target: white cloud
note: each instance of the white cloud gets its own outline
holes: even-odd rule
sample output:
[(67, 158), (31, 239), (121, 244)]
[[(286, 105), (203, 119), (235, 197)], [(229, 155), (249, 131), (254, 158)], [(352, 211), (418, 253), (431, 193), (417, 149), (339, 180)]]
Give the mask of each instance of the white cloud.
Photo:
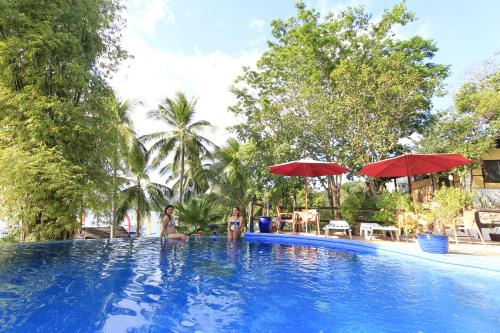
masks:
[(431, 38), (432, 32), (432, 28), (430, 22), (426, 21), (423, 22), (415, 21), (410, 23), (405, 26), (397, 25), (392, 28), (392, 32), (394, 33), (396, 39), (405, 40), (403, 39), (408, 39), (412, 37), (417, 35), (425, 39)]
[[(254, 66), (261, 54), (257, 51), (240, 51), (236, 56), (217, 51), (209, 53), (204, 53), (194, 45), (190, 54), (166, 49), (156, 49), (150, 46), (142, 34), (129, 26), (124, 32), (122, 45), (135, 57), (122, 63), (116, 74), (110, 79), (110, 84), (122, 100), (129, 100), (135, 107), (132, 117), (136, 132), (140, 135), (165, 130), (165, 125), (156, 121), (147, 119), (145, 115), (147, 111), (157, 107), (159, 102), (166, 97), (173, 97), (177, 91), (182, 91), (189, 97), (194, 97), (198, 98), (196, 119), (203, 119), (212, 123), (216, 128), (214, 132), (208, 132), (203, 134), (218, 145), (223, 145), (231, 135), (226, 128), (238, 122), (234, 115), (228, 112), (228, 107), (236, 103), (236, 99), (228, 89), (236, 77), (241, 74), (243, 66)], [(165, 182), (165, 177), (161, 177), (156, 171), (151, 176), (154, 181)]]
[(152, 37), (158, 24), (163, 21), (166, 24), (175, 24), (175, 16), (173, 12), (164, 0), (147, 0), (145, 1), (135, 0), (128, 2), (128, 12), (126, 16), (128, 26), (136, 31), (144, 34), (149, 37)]
[(204, 53), (195, 46), (190, 54), (164, 49), (156, 49), (151, 47), (142, 36), (132, 29), (126, 29), (122, 45), (135, 57), (122, 64), (118, 71), (110, 81), (111, 85), (122, 99), (142, 102), (138, 106), (133, 118), (137, 132), (141, 135), (164, 129), (162, 124), (145, 118), (145, 112), (157, 106), (161, 99), (172, 96), (178, 91), (183, 91), (189, 96), (194, 96), (198, 98), (197, 111), (197, 118), (208, 120), (218, 128), (216, 132), (206, 134), (218, 144), (223, 144), (229, 136), (225, 128), (236, 123), (235, 117), (226, 110), (237, 101), (228, 89), (234, 80), (242, 71), (242, 66), (253, 66), (260, 56), (260, 52), (254, 51), (247, 52), (243, 51), (236, 55), (232, 55), (217, 51), (209, 53)]
[(248, 27), (251, 29), (261, 29), (265, 26), (265, 22), (264, 20), (253, 17), (252, 19), (251, 17)]
[(249, 41), (249, 45), (252, 47), (259, 47), (264, 46), (266, 42), (266, 38), (265, 36), (261, 36), (261, 37), (256, 38)]
[[(174, 23), (175, 19), (172, 12), (162, 1), (154, 0), (143, 2), (133, 1), (129, 3), (127, 15), (128, 24), (123, 33), (122, 46), (134, 57), (122, 63), (117, 72), (110, 80), (110, 84), (121, 99), (130, 101), (136, 107), (132, 117), (136, 131), (140, 135), (165, 130), (164, 124), (148, 119), (145, 115), (147, 111), (157, 107), (159, 102), (166, 97), (173, 97), (177, 91), (182, 91), (189, 97), (194, 97), (198, 98), (196, 119), (203, 119), (212, 123), (217, 129), (213, 132), (203, 134), (218, 145), (223, 145), (231, 135), (226, 128), (237, 123), (237, 119), (227, 110), (229, 106), (234, 105), (237, 101), (228, 89), (237, 76), (241, 74), (243, 66), (254, 66), (262, 53), (254, 49), (233, 54), (228, 54), (220, 51), (204, 52), (194, 45), (191, 52), (183, 52), (160, 48), (155, 48), (148, 43), (158, 25), (164, 21), (168, 23)], [(166, 178), (160, 176), (156, 171), (151, 174), (153, 181), (164, 182)], [(146, 19), (147, 25), (143, 24)]]
[(226, 23), (227, 22), (223, 19), (221, 19), (217, 21), (217, 25), (220, 29), (221, 28), (225, 27)]

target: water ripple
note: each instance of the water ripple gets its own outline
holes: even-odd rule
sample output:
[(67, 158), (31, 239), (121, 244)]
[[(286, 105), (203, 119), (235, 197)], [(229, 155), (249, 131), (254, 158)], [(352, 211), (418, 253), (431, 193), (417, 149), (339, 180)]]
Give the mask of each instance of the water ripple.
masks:
[(497, 287), (500, 277), (483, 278), (445, 269), (431, 270), (422, 263), (368, 254), (360, 254), (310, 247), (257, 243), (231, 242), (222, 238), (215, 242), (207, 238), (185, 242), (161, 242), (157, 239), (86, 241), (2, 246), (0, 253), (0, 332), (213, 332), (230, 331), (253, 332), (351, 332), (432, 331), (461, 332), (465, 331), (488, 332), (500, 327), (500, 294)]

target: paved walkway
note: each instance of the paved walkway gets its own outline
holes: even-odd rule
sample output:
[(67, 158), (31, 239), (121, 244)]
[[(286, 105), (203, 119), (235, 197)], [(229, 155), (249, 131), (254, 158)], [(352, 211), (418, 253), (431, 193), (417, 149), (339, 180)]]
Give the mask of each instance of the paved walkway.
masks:
[[(486, 241), (484, 245), (479, 241), (471, 242), (470, 239), (459, 239), (459, 245), (455, 244), (453, 237), (450, 237), (449, 248), (449, 253), (468, 255), (489, 256), (500, 257), (500, 242)], [(353, 240), (376, 244), (391, 244), (391, 247), (397, 247), (409, 251), (413, 250), (420, 253), (421, 251), (415, 239), (409, 239), (407, 243), (402, 236), (401, 241), (393, 241), (389, 238), (384, 238), (379, 235), (373, 237), (371, 241), (367, 241), (363, 237), (357, 236), (353, 236)], [(285, 233), (288, 234), (296, 234), (306, 236), (314, 236), (324, 238), (324, 235), (317, 236), (313, 233)], [(338, 235), (329, 236), (328, 238), (349, 239), (349, 238), (339, 233)]]

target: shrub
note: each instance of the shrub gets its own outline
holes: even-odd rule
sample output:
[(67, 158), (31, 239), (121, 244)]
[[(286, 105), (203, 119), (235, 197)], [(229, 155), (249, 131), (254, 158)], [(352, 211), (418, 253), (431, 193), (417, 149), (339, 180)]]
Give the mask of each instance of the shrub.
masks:
[(342, 190), (341, 207), (342, 217), (348, 221), (348, 222), (353, 223), (357, 218), (358, 210), (363, 207), (366, 198), (365, 189), (362, 184), (358, 183), (347, 183), (342, 186)]
[(435, 192), (434, 199), (435, 204), (433, 206), (434, 213), (437, 220), (442, 223), (447, 224), (450, 222), (453, 222), (453, 219), (458, 216), (462, 209), (468, 209), (472, 207), (473, 203), (473, 197), (472, 193), (459, 188), (449, 187), (442, 187)]
[(381, 222), (383, 224), (392, 224), (396, 223), (396, 211), (399, 210), (409, 212), (413, 211), (413, 206), (411, 203), (411, 198), (409, 194), (397, 192), (383, 192), (378, 195), (375, 199), (375, 205), (379, 210), (374, 215), (374, 219)]
[(178, 207), (178, 217), (182, 223), (182, 227), (178, 227), (180, 231), (189, 234), (204, 231), (206, 232), (211, 231), (211, 227), (223, 217), (218, 212), (214, 212), (212, 208), (212, 201), (208, 199), (193, 199)]

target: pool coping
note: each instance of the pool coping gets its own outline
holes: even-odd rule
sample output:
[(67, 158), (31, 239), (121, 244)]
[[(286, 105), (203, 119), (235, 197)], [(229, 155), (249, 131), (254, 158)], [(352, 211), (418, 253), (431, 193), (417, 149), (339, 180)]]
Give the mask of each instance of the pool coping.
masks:
[(283, 234), (257, 233), (245, 232), (244, 239), (247, 241), (268, 241), (286, 244), (291, 244), (317, 246), (342, 250), (353, 250), (362, 251), (370, 253), (383, 253), (408, 257), (429, 261), (436, 263), (457, 266), (464, 268), (473, 269), (495, 273), (500, 273), (500, 258), (494, 257), (486, 257), (473, 255), (453, 254), (434, 254), (403, 249), (401, 247), (391, 246), (391, 244), (370, 243), (361, 241), (312, 236)]

